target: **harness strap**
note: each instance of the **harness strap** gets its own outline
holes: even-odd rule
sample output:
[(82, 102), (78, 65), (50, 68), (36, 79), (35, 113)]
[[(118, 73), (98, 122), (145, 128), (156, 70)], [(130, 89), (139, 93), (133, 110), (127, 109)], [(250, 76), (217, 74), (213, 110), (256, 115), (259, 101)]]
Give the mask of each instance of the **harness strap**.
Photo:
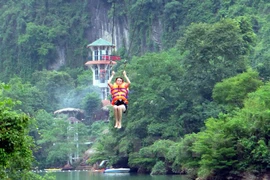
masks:
[(126, 97), (122, 96), (118, 96), (114, 98), (113, 97), (112, 104), (113, 105), (115, 105), (115, 102), (119, 100), (121, 100), (126, 104), (128, 104), (128, 101)]

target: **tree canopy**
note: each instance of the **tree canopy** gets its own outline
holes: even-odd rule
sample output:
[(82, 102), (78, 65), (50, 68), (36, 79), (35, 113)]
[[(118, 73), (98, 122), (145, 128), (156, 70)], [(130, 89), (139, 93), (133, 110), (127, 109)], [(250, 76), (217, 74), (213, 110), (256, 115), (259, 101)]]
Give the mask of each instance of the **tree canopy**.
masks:
[[(114, 166), (128, 166), (140, 172), (159, 174), (186, 172), (195, 178), (199, 177), (204, 179), (228, 177), (238, 179), (242, 177), (244, 172), (249, 172), (257, 175), (269, 171), (269, 96), (269, 79), (270, 75), (269, 50), (269, 2), (265, 0), (243, 0), (235, 1), (207, 0), (203, 1), (189, 0), (124, 0), (119, 1), (107, 0), (94, 1), (105, 8), (108, 13), (103, 15), (121, 22), (124, 18), (128, 23), (128, 40), (126, 44), (115, 52), (127, 59), (127, 65), (120, 61), (115, 69), (119, 75), (125, 69), (131, 81), (128, 112), (124, 116), (122, 129), (113, 129), (113, 117), (111, 112), (108, 120), (97, 121), (96, 117), (102, 110), (97, 87), (93, 87), (91, 71), (83, 67), (88, 55), (85, 46), (88, 42), (91, 31), (96, 30), (89, 12), (92, 1), (42, 0), (38, 1), (26, 0), (15, 2), (10, 0), (2, 1), (0, 8), (1, 12), (0, 19), (2, 23), (0, 27), (0, 80), (8, 84), (0, 84), (0, 143), (1, 179), (6, 177), (35, 176), (25, 173), (30, 169), (34, 154), (37, 162), (33, 164), (42, 168), (60, 166), (65, 163), (74, 147), (74, 142), (68, 141), (69, 133), (75, 133), (70, 129), (78, 128), (82, 144), (88, 142), (90, 148), (97, 152), (88, 160), (90, 164), (106, 159)], [(70, 125), (67, 117), (56, 118), (53, 112), (66, 107), (78, 108), (86, 114), (77, 127)], [(101, 34), (109, 35), (106, 28)], [(86, 149), (82, 145), (81, 154)]]
[[(32, 137), (28, 135), (29, 130), (28, 126), (30, 125), (31, 121), (30, 117), (23, 113), (17, 112), (13, 109), (14, 105), (20, 103), (4, 96), (3, 97), (3, 92), (7, 90), (9, 87), (8, 85), (1, 83), (0, 86), (0, 121), (1, 119), (0, 128), (0, 173), (0, 178), (5, 179), (8, 177), (14, 178), (24, 176), (22, 175), (31, 169), (31, 165), (33, 158), (32, 152), (34, 145)], [(21, 172), (18, 170), (22, 170)]]

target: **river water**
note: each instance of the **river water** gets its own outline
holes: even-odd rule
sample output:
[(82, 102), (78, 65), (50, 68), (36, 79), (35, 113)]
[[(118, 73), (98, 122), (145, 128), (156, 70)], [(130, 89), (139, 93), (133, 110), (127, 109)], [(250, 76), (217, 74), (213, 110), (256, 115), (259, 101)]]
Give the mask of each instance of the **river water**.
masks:
[(51, 172), (56, 176), (56, 180), (189, 180), (186, 176), (180, 175), (161, 175), (155, 176), (139, 174), (127, 173), (100, 173), (88, 171), (65, 171), (63, 172)]

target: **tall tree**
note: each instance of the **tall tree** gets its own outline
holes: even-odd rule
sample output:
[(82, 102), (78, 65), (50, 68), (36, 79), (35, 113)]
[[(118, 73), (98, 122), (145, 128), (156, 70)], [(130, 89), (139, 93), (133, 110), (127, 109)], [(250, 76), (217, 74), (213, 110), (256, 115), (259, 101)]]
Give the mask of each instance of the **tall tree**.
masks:
[(67, 97), (69, 92), (75, 88), (75, 85), (74, 80), (68, 73), (61, 71), (49, 71), (43, 70), (45, 71), (38, 71), (33, 74), (33, 78), (32, 79), (33, 85), (37, 87), (41, 92), (45, 93), (46, 98), (47, 97), (44, 109), (48, 112), (52, 112), (58, 109), (67, 107), (66, 106), (66, 104), (64, 104), (65, 97)]
[(184, 76), (184, 84), (189, 95), (194, 94), (201, 96), (206, 99), (211, 100), (212, 90), (215, 84), (225, 78), (231, 77), (246, 70), (247, 62), (247, 56), (249, 53), (254, 42), (255, 35), (252, 30), (247, 18), (242, 17), (238, 19), (225, 19), (211, 25), (202, 23), (190, 25), (183, 38), (179, 42), (179, 51), (186, 54), (183, 65), (186, 70)]
[(14, 105), (18, 102), (11, 99), (3, 96), (3, 91), (9, 87), (4, 84), (0, 84), (0, 122), (1, 120), (0, 127), (0, 178), (5, 179), (9, 177), (13, 179), (17, 179), (18, 177), (22, 177), (25, 173), (31, 169), (31, 164), (33, 160), (32, 152), (32, 148), (34, 147), (32, 138), (28, 134), (29, 130), (29, 126), (31, 119), (25, 114), (17, 112), (13, 110)]
[(11, 84), (12, 85), (9, 90), (4, 92), (4, 95), (18, 101), (23, 102), (20, 104), (16, 104), (13, 109), (19, 110), (23, 112), (32, 115), (30, 116), (34, 115), (37, 110), (46, 108), (47, 106), (47, 102), (46, 97), (44, 92), (39, 89), (28, 82), (25, 82), (20, 78), (17, 77), (15, 78), (10, 79), (9, 84)]
[(36, 155), (39, 159), (40, 164), (40, 168), (57, 167), (62, 167), (68, 162), (72, 163), (71, 156), (77, 155), (82, 158), (83, 151), (87, 149), (85, 143), (90, 140), (87, 137), (88, 131), (86, 127), (83, 123), (79, 121), (74, 118), (69, 118), (65, 116), (55, 118), (50, 114), (44, 111), (40, 110), (36, 115), (37, 124), (38, 128), (39, 135), (36, 139), (38, 145), (40, 145), (40, 149), (36, 153)]
[(228, 105), (231, 108), (235, 107), (242, 108), (244, 104), (243, 105), (244, 100), (247, 96), (247, 94), (254, 91), (264, 83), (259, 79), (259, 77), (258, 73), (250, 70), (248, 71), (231, 78), (225, 79), (223, 81), (216, 84), (213, 90), (213, 99), (220, 104)]

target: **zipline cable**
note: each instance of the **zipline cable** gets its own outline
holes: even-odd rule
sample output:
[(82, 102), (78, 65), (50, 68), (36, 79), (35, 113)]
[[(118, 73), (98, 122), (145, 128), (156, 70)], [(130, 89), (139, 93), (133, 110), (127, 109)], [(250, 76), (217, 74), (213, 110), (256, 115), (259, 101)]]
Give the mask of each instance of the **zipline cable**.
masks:
[[(129, 60), (129, 56), (130, 54), (131, 48), (133, 41), (135, 33), (136, 28), (138, 28), (138, 21), (136, 22), (135, 20), (135, 27), (132, 32), (131, 35), (130, 41), (127, 54), (127, 60), (125, 62), (125, 67), (127, 62)], [(145, 0), (142, 0), (139, 6), (138, 16), (136, 17), (140, 17), (141, 14), (144, 1)]]
[[(127, 62), (129, 61), (132, 44), (134, 39), (135, 33), (136, 28), (138, 28), (138, 21), (135, 21), (134, 26), (135, 24), (135, 29), (134, 27), (131, 33), (131, 36), (130, 41), (126, 55), (126, 60), (124, 62), (124, 70), (125, 70)], [(113, 16), (112, 33), (112, 43), (114, 46), (114, 31), (115, 21), (114, 23), (115, 19), (115, 1), (113, 1), (113, 6), (112, 4), (113, 10)], [(139, 10), (137, 14), (139, 15), (141, 14), (144, 1), (145, 0), (142, 0), (140, 4), (139, 5)], [(110, 62), (111, 68), (112, 70), (112, 60), (110, 57)]]
[(115, 46), (114, 41), (114, 28), (115, 24), (114, 26), (115, 20), (115, 1), (113, 1), (113, 14), (112, 27), (112, 45)]
[[(112, 4), (113, 12), (112, 27), (112, 36), (111, 34), (112, 42), (112, 46), (116, 47), (115, 46), (114, 41), (114, 28), (115, 24), (114, 26), (115, 21), (114, 23), (115, 19), (115, 2), (114, 0)], [(111, 56), (109, 56), (110, 62), (110, 73), (111, 75), (112, 67), (112, 60)]]

